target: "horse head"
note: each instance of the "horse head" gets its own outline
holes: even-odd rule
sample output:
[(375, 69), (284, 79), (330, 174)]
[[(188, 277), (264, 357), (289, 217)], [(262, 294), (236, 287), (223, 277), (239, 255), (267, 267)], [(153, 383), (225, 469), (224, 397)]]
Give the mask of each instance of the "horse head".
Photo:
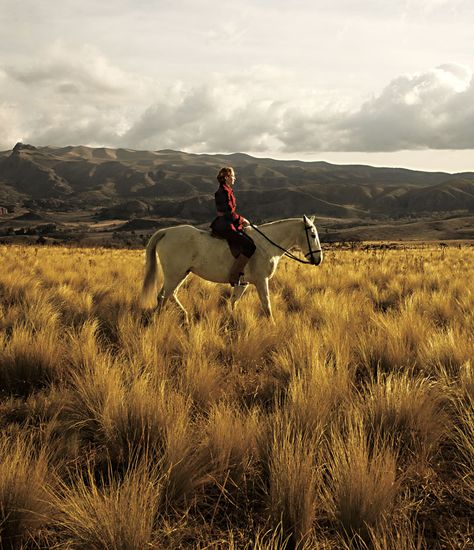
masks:
[(323, 256), (318, 233), (314, 222), (315, 216), (309, 217), (305, 215), (303, 217), (303, 232), (301, 233), (299, 245), (300, 249), (304, 252), (305, 258), (313, 265), (318, 266), (322, 262)]

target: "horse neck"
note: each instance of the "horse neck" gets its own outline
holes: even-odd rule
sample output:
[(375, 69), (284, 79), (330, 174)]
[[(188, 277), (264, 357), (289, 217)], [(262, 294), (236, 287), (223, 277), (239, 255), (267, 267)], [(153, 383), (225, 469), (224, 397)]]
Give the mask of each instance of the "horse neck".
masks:
[(272, 240), (284, 248), (290, 248), (298, 243), (298, 232), (301, 221), (300, 219), (287, 219), (274, 222), (261, 226), (262, 231)]

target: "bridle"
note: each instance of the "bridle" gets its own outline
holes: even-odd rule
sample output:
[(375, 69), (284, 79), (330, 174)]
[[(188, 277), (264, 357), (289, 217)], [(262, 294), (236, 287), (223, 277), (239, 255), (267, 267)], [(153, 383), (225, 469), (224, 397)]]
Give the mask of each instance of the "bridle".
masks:
[(284, 252), (284, 255), (300, 263), (306, 264), (317, 265), (314, 255), (316, 253), (321, 253), (323, 249), (319, 248), (318, 250), (312, 250), (309, 238), (309, 231), (311, 228), (303, 218), (304, 223), (306, 238), (308, 246), (308, 253), (304, 254), (306, 259), (309, 255), (311, 260), (302, 260), (296, 256), (291, 252), (273, 241), (262, 232), (258, 227), (251, 223), (250, 224), (251, 227), (266, 239), (266, 240), (279, 249)]

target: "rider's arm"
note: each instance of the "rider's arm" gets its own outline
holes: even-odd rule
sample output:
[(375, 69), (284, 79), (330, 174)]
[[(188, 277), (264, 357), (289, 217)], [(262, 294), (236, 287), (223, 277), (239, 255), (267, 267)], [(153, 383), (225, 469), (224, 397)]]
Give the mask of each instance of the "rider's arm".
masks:
[(216, 205), (217, 211), (224, 216), (236, 226), (241, 226), (244, 222), (244, 218), (236, 212), (236, 201), (232, 189), (226, 186), (220, 186), (218, 190), (215, 195)]

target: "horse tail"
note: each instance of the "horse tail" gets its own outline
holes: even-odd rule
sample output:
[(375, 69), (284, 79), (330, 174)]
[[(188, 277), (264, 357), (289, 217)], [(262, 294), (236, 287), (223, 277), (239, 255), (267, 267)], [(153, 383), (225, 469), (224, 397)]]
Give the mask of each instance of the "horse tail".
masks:
[(151, 300), (152, 300), (156, 285), (157, 273), (157, 261), (156, 248), (159, 241), (166, 235), (166, 229), (161, 229), (154, 233), (150, 239), (146, 247), (146, 259), (145, 272), (141, 295), (141, 302), (144, 307), (150, 304)]

